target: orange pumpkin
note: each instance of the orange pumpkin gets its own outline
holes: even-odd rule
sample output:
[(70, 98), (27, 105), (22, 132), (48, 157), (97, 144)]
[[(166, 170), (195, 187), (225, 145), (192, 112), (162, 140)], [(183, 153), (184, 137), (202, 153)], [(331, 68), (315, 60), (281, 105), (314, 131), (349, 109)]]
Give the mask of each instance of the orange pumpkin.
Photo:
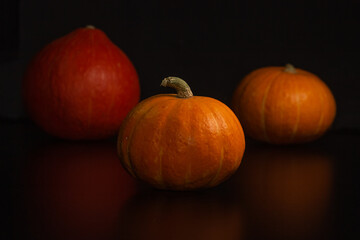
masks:
[(266, 67), (255, 70), (245, 77), (240, 83), (234, 93), (232, 104), (233, 110), (241, 122), (247, 135), (257, 140), (263, 141), (276, 144), (285, 144), (306, 142), (314, 140), (323, 135), (330, 127), (335, 117), (336, 109), (336, 105), (335, 100), (330, 90), (324, 82), (317, 76), (309, 72), (295, 68), (288, 63), (285, 67)]
[(161, 94), (146, 99), (137, 105), (128, 115), (121, 127), (118, 139), (118, 153), (123, 165), (131, 175), (161, 189), (186, 190), (213, 187), (222, 182), (235, 172), (239, 166), (245, 149), (245, 142), (243, 130), (237, 117), (226, 105), (219, 101), (208, 97), (193, 96), (189, 87), (181, 78), (169, 77), (164, 79), (161, 85), (177, 89), (177, 94)]

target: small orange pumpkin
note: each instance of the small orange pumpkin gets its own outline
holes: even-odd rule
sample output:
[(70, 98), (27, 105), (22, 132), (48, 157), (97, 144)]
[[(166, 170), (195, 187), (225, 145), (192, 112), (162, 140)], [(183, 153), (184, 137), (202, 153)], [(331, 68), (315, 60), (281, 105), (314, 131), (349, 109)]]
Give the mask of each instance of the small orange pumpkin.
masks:
[(257, 140), (263, 141), (276, 144), (286, 144), (308, 142), (316, 139), (323, 135), (329, 128), (333, 122), (336, 112), (336, 105), (335, 100), (330, 90), (324, 82), (317, 76), (309, 72), (295, 68), (290, 64), (288, 64), (284, 67), (266, 67), (255, 70), (246, 76), (240, 83), (234, 93), (232, 104), (233, 109), (244, 127), (245, 134)]
[(193, 96), (189, 86), (181, 78), (169, 77), (163, 80), (160, 85), (177, 89), (177, 94), (159, 94), (144, 100), (131, 111), (121, 126), (118, 138), (118, 154), (125, 169), (133, 176), (161, 189), (184, 190), (213, 187), (224, 181), (236, 171), (241, 162), (245, 147), (244, 133), (239, 121), (234, 113), (226, 105), (219, 101), (209, 97)]

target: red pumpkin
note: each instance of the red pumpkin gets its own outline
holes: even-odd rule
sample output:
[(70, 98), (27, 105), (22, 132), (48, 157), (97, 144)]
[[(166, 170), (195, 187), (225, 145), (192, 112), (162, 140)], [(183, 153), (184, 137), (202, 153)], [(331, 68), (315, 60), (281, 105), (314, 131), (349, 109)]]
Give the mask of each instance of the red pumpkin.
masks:
[(289, 64), (284, 67), (267, 67), (255, 70), (244, 78), (238, 86), (234, 94), (232, 105), (234, 111), (243, 125), (245, 133), (254, 139), (276, 144), (286, 144), (308, 142), (316, 139), (323, 135), (330, 127), (335, 117), (336, 109), (336, 105), (335, 100), (330, 90), (320, 78), (309, 72), (300, 69), (296, 69)]
[(233, 174), (239, 166), (245, 149), (245, 141), (242, 128), (236, 116), (226, 105), (219, 101), (208, 97), (193, 96), (189, 86), (181, 79), (174, 77), (163, 79), (162, 86), (169, 86), (177, 89), (178, 94), (162, 94), (151, 97), (138, 104), (130, 113), (121, 127), (118, 139), (118, 154), (124, 166), (131, 175), (162, 189), (187, 190), (212, 187), (218, 185)]
[(52, 42), (46, 46), (37, 54), (29, 65), (24, 77), (23, 88), (25, 105), (31, 118), (47, 132), (55, 136), (68, 139), (94, 139), (105, 138), (115, 134), (126, 115), (139, 100), (140, 88), (137, 74), (133, 65), (126, 55), (116, 46), (108, 38), (101, 30), (89, 26), (85, 28), (80, 28)]

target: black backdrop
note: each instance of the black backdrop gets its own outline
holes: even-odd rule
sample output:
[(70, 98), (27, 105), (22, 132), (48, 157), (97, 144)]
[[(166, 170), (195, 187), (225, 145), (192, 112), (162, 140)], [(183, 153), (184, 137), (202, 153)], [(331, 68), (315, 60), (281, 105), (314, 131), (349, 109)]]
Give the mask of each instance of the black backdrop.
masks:
[(170, 91), (159, 87), (162, 78), (171, 75), (182, 77), (189, 83), (195, 95), (211, 96), (228, 104), (235, 87), (246, 74), (259, 67), (291, 63), (297, 67), (313, 72), (323, 79), (333, 92), (339, 107), (333, 129), (360, 129), (360, 83), (359, 40), (358, 1), (336, 1), (314, 0), (309, 3), (305, 1), (260, 1), (212, 0), (204, 1), (164, 0), (151, 1), (147, 0), (64, 0), (60, 1), (36, 0), (2, 0), (0, 8), (1, 17), (0, 76), (0, 118), (7, 121), (15, 121), (27, 119), (22, 106), (20, 91), (22, 74), (31, 57), (47, 43), (79, 27), (83, 27), (90, 24), (103, 30), (113, 42), (127, 54), (134, 64), (140, 77), (142, 99), (155, 94)]

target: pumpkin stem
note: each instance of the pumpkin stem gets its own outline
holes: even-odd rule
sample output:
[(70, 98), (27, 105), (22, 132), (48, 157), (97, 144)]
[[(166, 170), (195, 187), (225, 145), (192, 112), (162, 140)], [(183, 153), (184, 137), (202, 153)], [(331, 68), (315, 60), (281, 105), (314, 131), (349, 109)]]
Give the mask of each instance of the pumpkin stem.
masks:
[(174, 88), (177, 92), (177, 96), (180, 98), (189, 98), (193, 96), (193, 94), (189, 86), (185, 81), (180, 78), (176, 77), (170, 77), (167, 77), (162, 81), (161, 86), (165, 87), (169, 87)]
[(283, 71), (289, 73), (295, 74), (296, 73), (296, 69), (293, 65), (288, 63), (288, 64), (285, 65), (285, 67)]
[(86, 28), (90, 29), (94, 29), (96, 28), (92, 25), (87, 25)]

